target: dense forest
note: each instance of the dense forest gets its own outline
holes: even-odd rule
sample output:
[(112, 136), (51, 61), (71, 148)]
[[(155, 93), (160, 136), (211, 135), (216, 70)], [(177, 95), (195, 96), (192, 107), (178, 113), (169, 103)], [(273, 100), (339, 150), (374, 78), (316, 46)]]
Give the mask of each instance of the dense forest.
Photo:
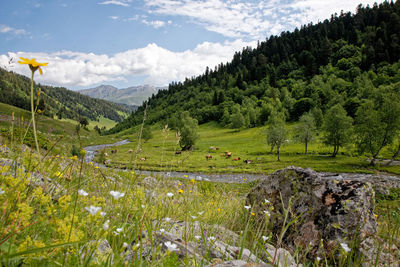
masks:
[(189, 111), (191, 116), (200, 122), (217, 121), (226, 127), (239, 128), (265, 125), (274, 111), (283, 115), (285, 121), (296, 121), (305, 113), (312, 112), (317, 122), (330, 109), (338, 105), (344, 108), (347, 115), (355, 120), (358, 109), (370, 102), (377, 107), (383, 103), (383, 92), (392, 96), (390, 101), (396, 101), (399, 95), (400, 81), (400, 1), (391, 1), (370, 7), (359, 5), (355, 14), (349, 13), (334, 14), (328, 19), (315, 25), (311, 23), (291, 32), (283, 32), (278, 36), (271, 36), (254, 48), (246, 47), (240, 52), (236, 52), (231, 62), (216, 66), (214, 70), (207, 68), (203, 74), (196, 77), (188, 78), (183, 82), (172, 82), (168, 89), (159, 91), (127, 118), (108, 132), (114, 133), (142, 123), (144, 111), (147, 107), (146, 124), (152, 124), (159, 122), (168, 123), (172, 128), (183, 111)]
[[(103, 100), (91, 98), (85, 95), (67, 89), (62, 87), (57, 87), (47, 86), (39, 84), (35, 84), (35, 90), (41, 89), (40, 97), (37, 108), (45, 115), (51, 117), (56, 116), (59, 118), (67, 118), (77, 120), (84, 118), (92, 120), (98, 120), (100, 115), (110, 119), (119, 122), (123, 120), (125, 116), (133, 111), (135, 107), (121, 104), (117, 104)], [(24, 76), (0, 68), (0, 101), (26, 110), (30, 110), (30, 79)]]

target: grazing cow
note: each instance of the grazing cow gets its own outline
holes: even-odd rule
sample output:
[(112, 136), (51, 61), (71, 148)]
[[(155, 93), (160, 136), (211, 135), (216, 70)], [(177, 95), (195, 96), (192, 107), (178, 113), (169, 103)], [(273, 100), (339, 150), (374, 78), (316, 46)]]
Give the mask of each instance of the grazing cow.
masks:
[(113, 154), (117, 153), (117, 149), (113, 150), (111, 150), (112, 155)]
[(146, 158), (143, 157), (139, 159), (142, 161), (146, 161)]
[(211, 151), (213, 151), (217, 149), (213, 146), (210, 146), (209, 149)]
[(217, 152), (220, 148), (218, 147), (216, 147)]
[(208, 154), (204, 157), (206, 157), (206, 160), (212, 159), (212, 155)]
[(245, 165), (246, 164), (248, 164), (252, 163), (252, 160), (249, 160), (248, 159), (244, 160)]
[(182, 153), (182, 151), (177, 151), (176, 150), (175, 155), (181, 155)]
[(129, 148), (128, 153), (133, 153), (133, 151), (134, 150), (130, 149)]
[(230, 158), (232, 156), (232, 152), (225, 152), (225, 156), (226, 158)]
[(234, 158), (234, 161), (239, 161), (240, 159), (240, 157), (236, 157), (238, 158)]

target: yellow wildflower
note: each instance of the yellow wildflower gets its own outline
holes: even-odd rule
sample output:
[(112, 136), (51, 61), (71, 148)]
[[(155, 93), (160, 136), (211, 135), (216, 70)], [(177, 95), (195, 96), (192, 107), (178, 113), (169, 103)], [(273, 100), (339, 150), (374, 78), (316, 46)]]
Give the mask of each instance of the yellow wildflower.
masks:
[(252, 214), (250, 215), (255, 216), (255, 213), (253, 212), (250, 213)]
[(221, 212), (221, 209), (219, 208), (216, 209), (218, 210), (216, 211)]
[(192, 184), (195, 184), (195, 179), (192, 179), (190, 180)]
[(183, 194), (184, 192), (181, 188), (180, 190), (179, 188), (178, 193)]
[(35, 60), (37, 59), (29, 59), (21, 57), (19, 58), (23, 61), (18, 61), (18, 63), (23, 64), (28, 64), (32, 72), (35, 72), (38, 68), (41, 75), (42, 74), (43, 74), (41, 67), (42, 66), (46, 66), (49, 64), (47, 63), (40, 63)]

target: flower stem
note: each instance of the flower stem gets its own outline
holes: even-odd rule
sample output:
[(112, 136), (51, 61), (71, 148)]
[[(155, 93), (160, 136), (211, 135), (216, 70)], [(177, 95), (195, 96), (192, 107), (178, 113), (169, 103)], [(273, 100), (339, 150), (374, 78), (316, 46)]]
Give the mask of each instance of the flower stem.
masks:
[(40, 154), (38, 142), (36, 128), (35, 116), (34, 103), (34, 98), (33, 100), (34, 93), (33, 89), (34, 85), (33, 80), (34, 75), (34, 71), (32, 71), (31, 80), (31, 108), (32, 120), (34, 136), (36, 147), (38, 154)]

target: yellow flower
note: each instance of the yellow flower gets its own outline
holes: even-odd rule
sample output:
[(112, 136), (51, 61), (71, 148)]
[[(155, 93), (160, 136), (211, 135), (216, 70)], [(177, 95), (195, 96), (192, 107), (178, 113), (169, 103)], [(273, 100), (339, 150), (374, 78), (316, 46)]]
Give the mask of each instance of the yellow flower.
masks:
[(29, 59), (21, 57), (19, 58), (23, 61), (18, 61), (18, 63), (23, 64), (28, 64), (32, 72), (35, 72), (38, 68), (41, 75), (43, 73), (41, 67), (42, 66), (46, 66), (49, 64), (47, 63), (40, 63), (35, 60), (37, 59)]
[(191, 179), (190, 182), (193, 184), (195, 184), (195, 179)]
[(181, 188), (180, 190), (179, 188), (178, 193), (183, 194), (184, 192)]
[(253, 212), (250, 213), (252, 214), (250, 215), (255, 216), (255, 213)]
[(219, 208), (216, 209), (218, 210), (216, 211), (221, 212), (221, 209)]

